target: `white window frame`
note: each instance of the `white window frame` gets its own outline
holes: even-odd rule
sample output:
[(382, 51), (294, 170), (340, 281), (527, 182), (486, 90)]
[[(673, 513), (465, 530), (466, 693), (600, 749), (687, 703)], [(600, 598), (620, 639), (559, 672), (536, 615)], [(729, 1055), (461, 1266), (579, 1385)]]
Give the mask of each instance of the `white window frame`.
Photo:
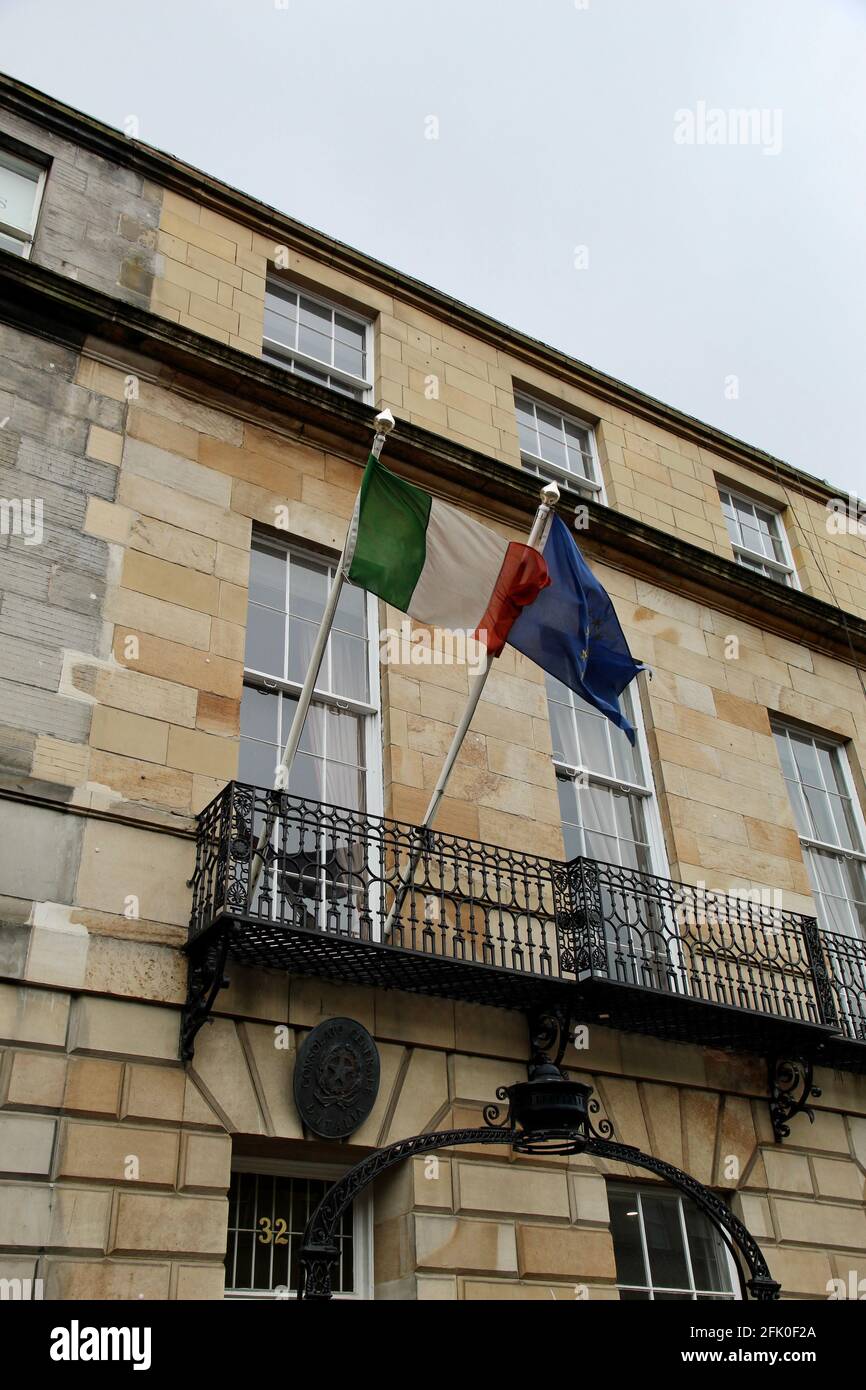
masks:
[[(381, 725), (381, 700), (379, 654), (379, 616), (378, 599), (371, 593), (366, 593), (365, 600), (367, 630), (368, 688), (371, 699), (367, 702), (336, 695), (315, 686), (311, 703), (364, 716), (365, 776), (366, 780), (365, 813), (375, 816), (384, 815), (384, 800)], [(339, 559), (335, 553), (323, 554), (287, 537), (284, 541), (263, 532), (254, 531), (253, 539), (334, 570)], [(252, 686), (272, 694), (279, 693), (298, 697), (302, 689), (302, 682), (277, 677), (244, 665), (243, 686)]]
[[(334, 1293), (334, 1299), (344, 1301), (370, 1301), (373, 1297), (374, 1279), (373, 1256), (373, 1199), (371, 1190), (367, 1190), (356, 1198), (353, 1205), (353, 1225), (354, 1291), (350, 1293)], [(336, 1182), (347, 1172), (347, 1166), (299, 1163), (285, 1160), (240, 1156), (233, 1158), (231, 1166), (233, 1172), (257, 1173), (268, 1176), (321, 1180)], [(224, 1289), (224, 1301), (276, 1301), (278, 1297), (273, 1291), (263, 1290), (239, 1291)], [(295, 1290), (289, 1296), (294, 1297)]]
[[(782, 720), (772, 719), (771, 724), (774, 734), (783, 734), (790, 740), (791, 734), (809, 739), (817, 745), (830, 750), (836, 757), (846, 794), (850, 801), (855, 828), (860, 843), (859, 848), (851, 848), (806, 836), (797, 830), (798, 838), (802, 847), (807, 850), (812, 849), (838, 858), (851, 860), (861, 863), (866, 874), (866, 822), (854, 782), (844, 741), (821, 734), (817, 734)], [(824, 791), (836, 795), (836, 788), (827, 788), (823, 770), (818, 764)], [(858, 931), (851, 936), (853, 940), (864, 940)], [(828, 935), (835, 936), (832, 926), (826, 925)], [(802, 784), (798, 778), (797, 788), (802, 798)], [(820, 895), (815, 891), (816, 904), (820, 904)], [(794, 767), (798, 765), (790, 752)], [(787, 789), (788, 779), (784, 779)]]
[(710, 1296), (704, 1301), (723, 1302), (743, 1301), (740, 1273), (730, 1248), (709, 1218), (705, 1217), (711, 1226), (726, 1260), (731, 1289), (729, 1293), (696, 1289), (689, 1238), (685, 1220), (685, 1202), (691, 1200), (676, 1189), (664, 1184), (657, 1187), (647, 1183), (626, 1184), (622, 1183), (608, 1183), (608, 1192), (615, 1190), (634, 1192), (637, 1198), (639, 1230), (644, 1263), (647, 1274), (651, 1272), (641, 1198), (644, 1193), (666, 1192), (678, 1200), (680, 1226), (690, 1281), (693, 1286), (690, 1290), (651, 1285), (617, 1284), (618, 1290), (648, 1293), (648, 1301), (655, 1301), (657, 1292), (691, 1293), (695, 1295), (690, 1301), (698, 1301), (696, 1295), (700, 1292)]
[(351, 320), (364, 331), (364, 346), (367, 368), (367, 378), (362, 378), (341, 370), (322, 360), (309, 355), (276, 340), (263, 337), (263, 348), (286, 362), (289, 369), (295, 361), (311, 370), (323, 373), (362, 393), (361, 400), (367, 403), (372, 403), (375, 377), (373, 333), (372, 320), (338, 303), (279, 276), (268, 274), (266, 281), (266, 290), (287, 290), (305, 298), (334, 314), (338, 313)]
[(27, 228), (19, 228), (10, 223), (6, 223), (0, 214), (0, 234), (25, 244), (20, 255), (24, 259), (30, 259), (48, 171), (46, 165), (37, 159), (18, 154), (4, 145), (0, 145), (0, 166), (8, 168), (13, 172), (21, 172), (21, 165), (29, 173), (34, 172), (38, 173), (30, 223)]
[(739, 492), (721, 483), (716, 483), (721, 503), (726, 496), (731, 502), (762, 510), (773, 517), (776, 524), (777, 536), (785, 556), (784, 563), (739, 543), (731, 534), (727, 516), (724, 517), (732, 549), (737, 563), (755, 573), (759, 572), (743, 561), (747, 560), (766, 565), (780, 581), (797, 590), (800, 586), (781, 510), (777, 507)]
[[(643, 676), (639, 673), (620, 698), (625, 707), (623, 711), (635, 728), (638, 755), (646, 776), (646, 784), (631, 783), (614, 776), (596, 772), (582, 765), (569, 764), (554, 748), (552, 759), (557, 776), (564, 779), (598, 785), (640, 797), (643, 805), (651, 874), (662, 877), (669, 877), (669, 870), (653, 773), (643, 715), (640, 691), (636, 686)], [(605, 730), (610, 741), (609, 721), (605, 720)], [(614, 764), (611, 749), (611, 764)]]
[(518, 387), (514, 387), (515, 408), (518, 398), (531, 404), (536, 414), (539, 407), (557, 415), (566, 422), (587, 433), (592, 471), (592, 478), (587, 478), (551, 462), (521, 446), (521, 459), (527, 469), (542, 478), (564, 483), (574, 491), (580, 492), (603, 505), (607, 505), (606, 494), (602, 476), (594, 427), (588, 421), (534, 396)]

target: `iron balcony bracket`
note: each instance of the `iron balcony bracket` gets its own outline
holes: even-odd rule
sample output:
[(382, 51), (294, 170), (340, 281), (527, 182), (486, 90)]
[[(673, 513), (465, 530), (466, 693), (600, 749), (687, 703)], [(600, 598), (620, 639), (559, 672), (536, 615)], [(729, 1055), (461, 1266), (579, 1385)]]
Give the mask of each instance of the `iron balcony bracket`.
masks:
[(234, 923), (225, 923), (211, 930), (203, 939), (192, 943), (188, 948), (189, 963), (187, 1000), (182, 1011), (180, 1054), (182, 1062), (190, 1062), (194, 1055), (195, 1039), (202, 1026), (209, 1021), (216, 998), (220, 990), (228, 987), (229, 981), (224, 972), (232, 938), (239, 930)]
[(789, 1121), (799, 1113), (805, 1113), (814, 1124), (814, 1112), (807, 1101), (821, 1096), (821, 1089), (813, 1085), (813, 1057), (803, 1056), (787, 1058), (776, 1056), (768, 1059), (769, 1109), (776, 1143), (780, 1143), (791, 1134)]

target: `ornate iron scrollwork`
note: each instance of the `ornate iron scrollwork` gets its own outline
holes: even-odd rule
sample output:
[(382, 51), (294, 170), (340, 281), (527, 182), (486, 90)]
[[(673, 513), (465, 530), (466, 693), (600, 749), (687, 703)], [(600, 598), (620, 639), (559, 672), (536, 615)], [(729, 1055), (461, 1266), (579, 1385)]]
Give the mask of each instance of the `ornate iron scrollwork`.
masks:
[[(362, 1159), (328, 1190), (308, 1223), (300, 1255), (301, 1273), (297, 1299), (331, 1300), (331, 1271), (340, 1256), (334, 1237), (340, 1218), (353, 1201), (379, 1174), (403, 1160), (441, 1148), (475, 1144), (513, 1144), (514, 1130), (503, 1126), (435, 1132), (401, 1140)], [(595, 1156), (644, 1168), (679, 1189), (703, 1211), (732, 1250), (738, 1250), (750, 1273), (747, 1281), (740, 1275), (744, 1296), (747, 1289), (754, 1299), (764, 1301), (779, 1298), (780, 1285), (773, 1279), (756, 1240), (723, 1201), (692, 1176), (637, 1149), (593, 1134), (584, 1142), (584, 1151)], [(540, 1141), (547, 1137), (541, 1130), (531, 1137)]]
[(187, 1000), (182, 1013), (181, 1038), (181, 1059), (186, 1062), (190, 1061), (194, 1054), (195, 1039), (201, 1027), (209, 1020), (216, 997), (221, 989), (228, 987), (229, 981), (225, 976), (225, 968), (232, 934), (235, 928), (230, 925), (219, 931), (215, 930), (202, 942), (193, 943), (189, 949), (189, 970)]
[(769, 1109), (776, 1142), (780, 1142), (791, 1134), (789, 1122), (796, 1114), (803, 1113), (814, 1123), (814, 1111), (808, 1103), (809, 1099), (821, 1097), (821, 1089), (813, 1085), (813, 1060), (808, 1057), (785, 1058), (776, 1057), (769, 1059)]
[[(551, 1010), (543, 1013), (533, 1013), (528, 1018), (531, 1052), (531, 1059), (528, 1067), (530, 1079), (535, 1068), (542, 1065), (551, 1064), (558, 1069), (562, 1062), (570, 1037), (570, 1016), (565, 1010)], [(555, 1047), (555, 1055), (550, 1055)]]

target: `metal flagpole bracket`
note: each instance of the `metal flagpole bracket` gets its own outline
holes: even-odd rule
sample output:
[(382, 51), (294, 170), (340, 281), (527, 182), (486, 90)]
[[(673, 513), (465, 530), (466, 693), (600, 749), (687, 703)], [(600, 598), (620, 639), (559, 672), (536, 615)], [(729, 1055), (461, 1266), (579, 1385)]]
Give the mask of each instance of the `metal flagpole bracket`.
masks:
[(376, 416), (374, 421), (376, 432), (371, 452), (376, 459), (380, 458), (382, 448), (388, 436), (395, 426), (396, 422), (391, 410), (386, 408)]

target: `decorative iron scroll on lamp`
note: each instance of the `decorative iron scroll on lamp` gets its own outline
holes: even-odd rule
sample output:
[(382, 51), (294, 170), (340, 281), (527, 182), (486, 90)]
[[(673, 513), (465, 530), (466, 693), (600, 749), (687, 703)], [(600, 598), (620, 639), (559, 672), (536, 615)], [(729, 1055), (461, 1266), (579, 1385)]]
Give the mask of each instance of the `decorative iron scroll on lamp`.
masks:
[(612, 1138), (613, 1128), (607, 1119), (600, 1120), (596, 1131), (590, 1117), (600, 1111), (599, 1101), (592, 1098), (593, 1088), (589, 1085), (565, 1078), (553, 1061), (546, 1059), (531, 1067), (529, 1080), (497, 1089), (497, 1100), (508, 1101), (508, 1112), (503, 1120), (501, 1106), (489, 1104), (483, 1111), (485, 1123), (511, 1132), (511, 1146), (514, 1151), (525, 1154), (554, 1155), (583, 1153), (591, 1141)]

